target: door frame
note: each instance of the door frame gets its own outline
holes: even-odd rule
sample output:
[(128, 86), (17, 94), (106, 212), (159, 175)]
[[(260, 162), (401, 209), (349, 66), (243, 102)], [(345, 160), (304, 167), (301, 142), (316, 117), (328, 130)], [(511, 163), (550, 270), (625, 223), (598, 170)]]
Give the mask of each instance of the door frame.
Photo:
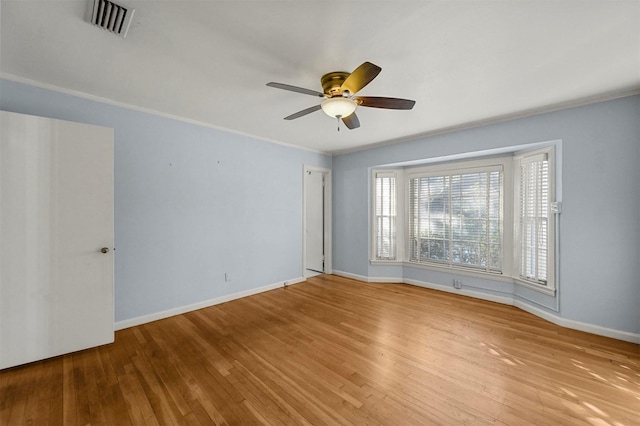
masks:
[(306, 278), (306, 217), (307, 195), (306, 183), (307, 179), (307, 172), (319, 172), (323, 173), (325, 178), (324, 191), (324, 273), (327, 274), (332, 274), (332, 182), (331, 169), (323, 168), (304, 164), (303, 167), (303, 191), (302, 228), (302, 276)]

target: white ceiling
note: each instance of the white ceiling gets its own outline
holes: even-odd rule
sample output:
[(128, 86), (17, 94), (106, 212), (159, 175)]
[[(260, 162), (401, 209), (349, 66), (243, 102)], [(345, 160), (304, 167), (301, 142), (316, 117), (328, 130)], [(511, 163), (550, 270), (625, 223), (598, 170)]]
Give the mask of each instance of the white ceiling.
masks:
[[(325, 152), (341, 152), (468, 125), (640, 91), (640, 1), (312, 1), (145, 1), (123, 0), (119, 3), (137, 9), (126, 40), (86, 23), (85, 15), (93, 0), (47, 1), (1, 1), (0, 69), (3, 77), (80, 93), (261, 138)], [(409, 112), (358, 107), (361, 128), (336, 132), (336, 122), (320, 111), (289, 122), (282, 118), (320, 102), (316, 97), (266, 87), (267, 82), (274, 81), (321, 91), (320, 76), (331, 71), (351, 71), (366, 60), (381, 66), (381, 74), (358, 94), (365, 96), (385, 96), (416, 99), (416, 106)]]

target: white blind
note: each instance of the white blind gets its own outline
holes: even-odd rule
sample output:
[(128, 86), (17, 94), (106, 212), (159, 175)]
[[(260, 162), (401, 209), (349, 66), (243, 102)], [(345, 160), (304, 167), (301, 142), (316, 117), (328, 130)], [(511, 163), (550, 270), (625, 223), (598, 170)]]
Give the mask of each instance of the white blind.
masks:
[(396, 260), (396, 229), (397, 207), (397, 193), (396, 177), (395, 173), (385, 173), (376, 173), (375, 186), (376, 195), (375, 200), (375, 257), (379, 260)]
[(465, 173), (415, 177), (409, 180), (409, 237), (410, 241), (409, 256), (410, 261), (429, 263), (439, 263), (451, 266), (474, 268), (492, 272), (502, 272), (503, 194), (503, 172), (499, 166), (491, 170)]
[(549, 244), (549, 222), (550, 218), (549, 199), (549, 168), (547, 155), (537, 155), (522, 159), (520, 166), (519, 216), (520, 246), (520, 277), (527, 280), (546, 285), (547, 281), (547, 271)]

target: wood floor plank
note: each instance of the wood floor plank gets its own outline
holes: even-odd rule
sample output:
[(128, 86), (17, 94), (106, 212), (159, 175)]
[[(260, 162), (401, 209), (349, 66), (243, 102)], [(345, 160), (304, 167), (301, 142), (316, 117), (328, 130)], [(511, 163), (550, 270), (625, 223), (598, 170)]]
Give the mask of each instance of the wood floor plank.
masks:
[(365, 283), (330, 275), (321, 275), (298, 284), (116, 332), (113, 344), (0, 371), (0, 425), (323, 425), (347, 424), (374, 425), (490, 424), (495, 425), (640, 425), (640, 346), (560, 327), (511, 306), (401, 284)]

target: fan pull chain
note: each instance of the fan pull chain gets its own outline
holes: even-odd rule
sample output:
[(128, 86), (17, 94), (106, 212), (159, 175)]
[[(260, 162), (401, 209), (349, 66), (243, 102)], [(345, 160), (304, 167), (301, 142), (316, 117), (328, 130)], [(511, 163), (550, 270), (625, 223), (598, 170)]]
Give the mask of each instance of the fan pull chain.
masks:
[(337, 122), (337, 130), (339, 133), (340, 129), (340, 122), (341, 116), (339, 115), (336, 116)]

